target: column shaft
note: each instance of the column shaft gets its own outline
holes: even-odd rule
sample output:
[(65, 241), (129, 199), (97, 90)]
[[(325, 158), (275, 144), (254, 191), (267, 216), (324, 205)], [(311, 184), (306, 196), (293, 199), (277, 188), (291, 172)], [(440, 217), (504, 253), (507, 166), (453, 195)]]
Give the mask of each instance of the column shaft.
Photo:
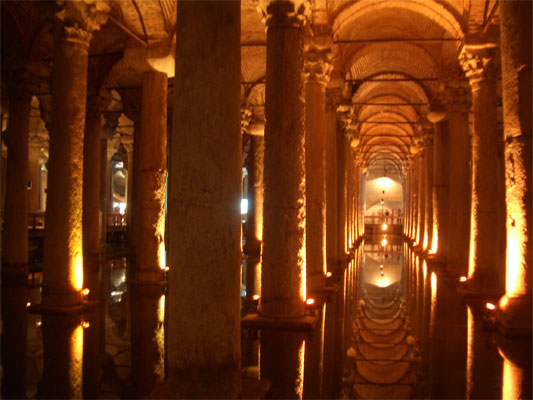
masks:
[(179, 394), (184, 397), (197, 397), (236, 398), (240, 392), (240, 314), (241, 238), (240, 208), (242, 167), (241, 162), (240, 95), (240, 2), (217, 2), (215, 14), (212, 2), (178, 2), (177, 16), (176, 71), (174, 82), (174, 115), (171, 139), (168, 212), (169, 218), (169, 262), (168, 375), (168, 382), (175, 383)]
[(43, 304), (69, 306), (80, 302), (80, 291), (83, 286), (82, 221), (83, 144), (85, 120), (89, 34), (81, 29), (65, 26), (55, 42), (54, 51), (54, 66), (52, 74), (52, 125), (50, 133), (50, 144), (48, 168), (48, 182), (46, 216), (46, 227), (44, 247), (43, 286)]
[(442, 121), (435, 124), (434, 137), (434, 174), (433, 199), (433, 225), (432, 252), (436, 254), (439, 260), (446, 259), (448, 252), (448, 229), (449, 219), (448, 215), (449, 205), (448, 173), (449, 167), (448, 125), (447, 121)]
[(431, 249), (433, 233), (433, 194), (434, 170), (433, 166), (434, 162), (433, 145), (432, 140), (427, 143), (425, 149), (426, 157), (425, 174), (426, 178), (425, 183), (425, 222), (424, 233), (423, 248), (425, 251)]
[(36, 212), (40, 210), (40, 193), (41, 189), (40, 178), (40, 144), (33, 142), (32, 144), (30, 140), (30, 145), (28, 151), (28, 182), (31, 182), (31, 187), (28, 191), (28, 211), (31, 213)]
[(137, 138), (138, 144), (135, 149), (138, 153), (138, 189), (133, 200), (138, 206), (136, 216), (137, 220), (136, 239), (135, 279), (144, 282), (158, 281), (162, 279), (162, 271), (166, 266), (165, 244), (164, 240), (165, 228), (165, 206), (167, 123), (167, 74), (155, 71), (143, 73), (142, 105), (141, 112), (141, 124), (139, 134)]
[(337, 183), (337, 131), (336, 114), (334, 106), (328, 99), (326, 114), (326, 128), (325, 132), (326, 138), (326, 242), (327, 270), (331, 272), (335, 272), (337, 267)]
[(418, 216), (416, 238), (416, 244), (422, 248), (423, 244), (424, 237), (425, 231), (425, 214), (426, 174), (426, 156), (425, 151), (422, 151), (419, 158), (418, 165), (419, 172), (418, 189)]
[(303, 90), (303, 36), (300, 19), (290, 15), (294, 10), (294, 4), (289, 2), (273, 2), (268, 6), (269, 18), (267, 29), (266, 102), (265, 109), (266, 118), (265, 135), (265, 162), (264, 177), (265, 185), (262, 286), (261, 310), (265, 315), (279, 317), (295, 317), (304, 315), (305, 282), (305, 146)]

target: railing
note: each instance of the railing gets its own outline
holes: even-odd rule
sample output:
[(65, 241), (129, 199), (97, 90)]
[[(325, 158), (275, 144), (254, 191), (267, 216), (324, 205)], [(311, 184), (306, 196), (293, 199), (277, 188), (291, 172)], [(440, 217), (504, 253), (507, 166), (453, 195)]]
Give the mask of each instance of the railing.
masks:
[[(45, 229), (45, 211), (41, 211), (37, 212), (32, 212), (28, 214), (28, 229), (33, 230), (41, 230)], [(124, 227), (127, 225), (126, 218), (126, 214), (114, 213), (107, 213), (107, 227), (114, 227), (112, 228), (120, 227)]]
[(390, 225), (403, 225), (403, 222), (404, 216), (400, 215), (401, 216), (397, 216), (391, 215), (393, 216), (365, 216), (365, 225), (381, 225), (385, 224)]
[(107, 227), (124, 227), (127, 225), (126, 220), (126, 216), (125, 214), (115, 213), (108, 213), (107, 216)]

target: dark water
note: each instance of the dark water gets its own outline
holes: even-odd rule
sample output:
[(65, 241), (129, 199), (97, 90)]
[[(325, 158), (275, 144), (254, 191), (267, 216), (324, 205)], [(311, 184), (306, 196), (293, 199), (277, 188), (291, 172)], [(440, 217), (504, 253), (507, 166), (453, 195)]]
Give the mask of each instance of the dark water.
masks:
[[(265, 398), (531, 398), (531, 340), (511, 340), (501, 337), (487, 322), (490, 317), (484, 304), (464, 303), (456, 291), (456, 283), (437, 272), (403, 245), (388, 246), (384, 252), (380, 245), (367, 245), (356, 250), (354, 259), (331, 284), (337, 288), (307, 312), (316, 314), (318, 323), (311, 332), (242, 329), (242, 376), (267, 382), (270, 388)], [(27, 381), (22, 389), (28, 398), (140, 398), (165, 378), (165, 342), (172, 339), (165, 336), (165, 288), (157, 286), (146, 287), (129, 283), (126, 258), (107, 261), (102, 274), (102, 303), (83, 315), (40, 315), (27, 312), (26, 302), (40, 302), (40, 279), (36, 280), (28, 290), (4, 290), (3, 300), (12, 304), (10, 315), (3, 314), (3, 347), (10, 342), (9, 352), (4, 354), (3, 387), (16, 392), (17, 383)], [(246, 295), (246, 273), (243, 273), (243, 302)]]

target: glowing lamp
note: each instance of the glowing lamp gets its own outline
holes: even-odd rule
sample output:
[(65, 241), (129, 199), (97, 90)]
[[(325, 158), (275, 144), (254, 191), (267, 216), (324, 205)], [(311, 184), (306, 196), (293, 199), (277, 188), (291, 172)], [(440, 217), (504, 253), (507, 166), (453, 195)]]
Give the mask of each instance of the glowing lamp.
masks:
[(461, 276), (459, 279), (460, 282), (463, 282), (467, 281), (467, 277), (465, 276)]
[(81, 293), (83, 297), (87, 297), (89, 295), (90, 291), (90, 289), (88, 288), (84, 288), (81, 292)]
[(509, 301), (509, 298), (505, 295), (500, 299), (499, 304), (500, 309), (505, 309)]
[(260, 298), (260, 296), (256, 294), (252, 296), (252, 298), (254, 301), (258, 301)]
[(486, 302), (486, 308), (489, 310), (495, 310), (496, 308), (496, 306), (492, 303), (488, 302), (487, 304)]
[(387, 240), (388, 239), (384, 238), (381, 243), (381, 244), (383, 247), (387, 245)]
[(28, 301), (26, 304), (26, 308), (30, 307), (31, 306), (31, 302)]
[(388, 227), (388, 226), (385, 222), (382, 226), (382, 231), (386, 231)]
[(83, 321), (82, 323), (82, 327), (85, 329), (90, 327), (90, 323), (87, 321)]
[(170, 268), (168, 267), (170, 266), (166, 266), (164, 269), (165, 272), (168, 272)]
[(315, 299), (311, 298), (308, 298), (305, 303), (306, 303), (307, 306), (311, 306), (315, 304)]
[(332, 276), (332, 273), (328, 271), (326, 274), (326, 277), (329, 278)]

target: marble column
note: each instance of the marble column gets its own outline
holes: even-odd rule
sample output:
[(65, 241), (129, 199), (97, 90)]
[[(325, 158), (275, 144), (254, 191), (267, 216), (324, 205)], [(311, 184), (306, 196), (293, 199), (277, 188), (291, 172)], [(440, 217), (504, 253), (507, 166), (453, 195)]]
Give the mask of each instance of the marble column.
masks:
[(303, 15), (299, 14), (292, 2), (276, 2), (270, 2), (267, 8), (267, 46), (265, 128), (264, 180), (265, 184), (262, 287), (261, 313), (271, 317), (299, 317), (305, 315), (304, 302), (306, 297), (305, 244), (305, 150), (303, 84), (303, 34), (302, 29)]
[(416, 242), (416, 238), (418, 222), (418, 213), (419, 193), (418, 188), (419, 190), (419, 155), (415, 155), (413, 159), (412, 168), (412, 194), (411, 199), (412, 203), (411, 212), (410, 237), (413, 242)]
[(425, 200), (426, 174), (426, 155), (425, 150), (421, 142), (421, 151), (419, 156), (418, 165), (419, 176), (417, 194), (418, 192), (417, 201), (418, 209), (417, 213), (418, 217), (416, 229), (417, 229), (416, 235), (416, 239), (417, 247), (422, 248), (423, 244), (423, 240), (425, 232)]
[(499, 208), (500, 203), (498, 199), (504, 194), (499, 191), (499, 164), (502, 160), (498, 154), (498, 147), (501, 140), (500, 133), (497, 127), (496, 88), (496, 72), (495, 59), (497, 52), (496, 45), (488, 44), (480, 45), (465, 45), (459, 58), (470, 82), (472, 92), (473, 114), (472, 163), (472, 198), (469, 273), (469, 280), (466, 287), (470, 290), (487, 294), (502, 294), (504, 287), (504, 267), (501, 255), (504, 254), (505, 234), (505, 227), (499, 224), (499, 214), (506, 211)]
[(264, 197), (263, 172), (264, 138), (261, 136), (250, 136), (251, 143), (248, 163), (247, 167), (248, 171), (248, 210), (246, 240), (243, 250), (246, 256), (247, 275), (246, 288), (247, 313), (255, 310), (253, 303), (253, 295), (261, 296), (261, 250), (263, 230), (263, 203)]
[(448, 189), (449, 199), (448, 207), (447, 270), (449, 274), (467, 276), (468, 257), (470, 245), (470, 219), (471, 202), (470, 171), (471, 149), (468, 125), (469, 99), (468, 88), (462, 86), (457, 82), (449, 82), (445, 89), (448, 123), (448, 160), (444, 162), (448, 168)]
[(336, 112), (338, 95), (337, 91), (326, 91), (326, 128), (325, 132), (326, 138), (326, 246), (327, 270), (333, 274), (337, 272), (337, 263), (338, 259), (337, 254), (337, 186), (338, 182), (337, 177), (337, 154), (338, 150), (337, 143), (337, 127)]
[(447, 121), (440, 120), (435, 122), (434, 130), (433, 151), (434, 156), (433, 173), (434, 178), (432, 195), (433, 199), (433, 233), (430, 253), (435, 255), (435, 260), (442, 261), (446, 260), (448, 252), (448, 232), (449, 216), (448, 218), (449, 202), (448, 173), (449, 169), (449, 146), (448, 123)]
[[(82, 213), (83, 152), (83, 140), (85, 123), (88, 53), (92, 30), (96, 29), (106, 18), (102, 8), (106, 4), (90, 7), (84, 2), (66, 2), (63, 15), (64, 21), (57, 25), (54, 48), (54, 56), (52, 76), (52, 105), (48, 173), (48, 187), (44, 249), (42, 303), (48, 306), (70, 306), (81, 303), (80, 292), (83, 286)], [(75, 18), (79, 14), (85, 14), (83, 20)]]
[(348, 248), (346, 236), (347, 215), (346, 192), (347, 194), (346, 180), (347, 170), (346, 172), (347, 149), (347, 131), (351, 118), (351, 109), (340, 105), (337, 111), (339, 122), (337, 129), (336, 141), (337, 149), (337, 257), (342, 270), (338, 270), (339, 274), (343, 273), (342, 268), (346, 267), (347, 257), (347, 253)]
[(18, 82), (23, 84), (9, 88), (9, 116), (6, 139), (8, 150), (6, 170), (6, 189), (4, 215), (4, 230), (2, 234), (3, 243), (1, 277), (1, 307), (2, 315), (1, 356), (3, 376), (2, 394), (6, 398), (25, 398), (26, 370), (25, 358), (27, 331), (27, 312), (26, 308), (28, 277), (28, 236), (27, 221), (28, 217), (27, 184), (28, 162), (28, 140), (31, 105), (31, 95), (23, 80)]
[(134, 149), (139, 153), (136, 159), (138, 163), (136, 184), (138, 189), (134, 195), (133, 202), (138, 205), (135, 216), (137, 229), (135, 230), (136, 256), (134, 275), (135, 281), (145, 283), (161, 281), (166, 266), (165, 233), (165, 213), (167, 122), (167, 74), (160, 72), (152, 71), (143, 73), (142, 95), (141, 122), (139, 133), (135, 139), (139, 143)]
[(313, 40), (306, 46), (304, 67), (305, 83), (305, 158), (306, 220), (305, 224), (306, 252), (306, 267), (308, 286), (310, 288), (324, 285), (326, 265), (326, 137), (326, 105), (325, 90), (332, 67), (330, 61), (332, 57), (330, 50), (331, 40), (326, 37), (320, 37)]
[(500, 1), (500, 18), (503, 104), (504, 120), (507, 224), (506, 283), (506, 293), (500, 302), (501, 313), (499, 320), (504, 329), (510, 332), (531, 334), (532, 236), (532, 121), (531, 113), (532, 71), (531, 39), (532, 31), (530, 18), (532, 8), (530, 2), (510, 1)]
[(424, 227), (423, 250), (428, 252), (431, 248), (433, 233), (433, 194), (434, 170), (433, 135), (427, 135), (424, 141), (426, 158), (425, 173), (426, 178), (425, 183), (425, 223)]
[(92, 97), (88, 98), (83, 148), (83, 197), (82, 201), (83, 247), (83, 276), (84, 286), (90, 290), (89, 299), (99, 301), (100, 258), (101, 236), (101, 213), (100, 190), (95, 190), (100, 188), (101, 170), (101, 142), (102, 112), (108, 104), (102, 99)]
[[(169, 245), (168, 354), (168, 381), (182, 397), (198, 397), (235, 398), (239, 396), (241, 375), (240, 326), (241, 234), (240, 208), (242, 169), (241, 159), (240, 100), (240, 3), (231, 1), (216, 3), (217, 12), (213, 13), (213, 3), (208, 1), (177, 2), (176, 74), (174, 80), (174, 113), (170, 151), (168, 221)], [(286, 264), (273, 266), (277, 270)], [(275, 244), (285, 243), (276, 239)], [(276, 221), (276, 229), (281, 225)]]
[(31, 188), (28, 186), (28, 210), (30, 213), (34, 213), (40, 210), (41, 174), (41, 154), (41, 139), (39, 134), (35, 133), (29, 138), (28, 159), (28, 182), (31, 182)]

